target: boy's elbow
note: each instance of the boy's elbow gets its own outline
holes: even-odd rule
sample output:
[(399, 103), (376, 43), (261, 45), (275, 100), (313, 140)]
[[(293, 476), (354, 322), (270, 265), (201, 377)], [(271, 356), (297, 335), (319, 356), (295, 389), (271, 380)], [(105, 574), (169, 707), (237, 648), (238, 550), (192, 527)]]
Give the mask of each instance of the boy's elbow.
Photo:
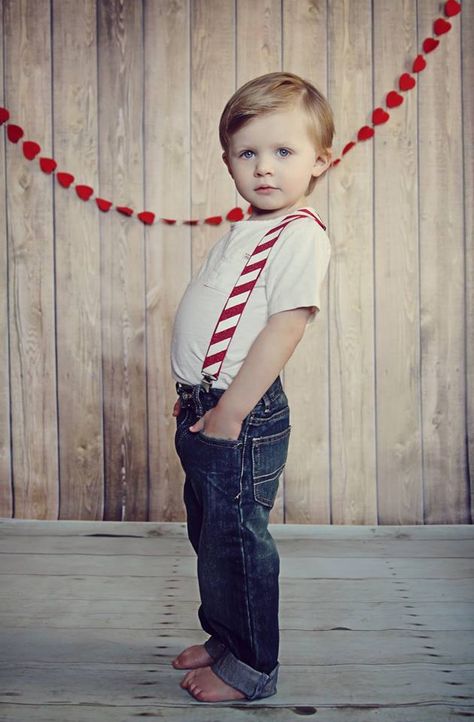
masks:
[(314, 307), (300, 307), (283, 311), (272, 315), (269, 319), (269, 324), (277, 328), (279, 332), (294, 340), (296, 344), (302, 339), (304, 334), (309, 317), (312, 315)]

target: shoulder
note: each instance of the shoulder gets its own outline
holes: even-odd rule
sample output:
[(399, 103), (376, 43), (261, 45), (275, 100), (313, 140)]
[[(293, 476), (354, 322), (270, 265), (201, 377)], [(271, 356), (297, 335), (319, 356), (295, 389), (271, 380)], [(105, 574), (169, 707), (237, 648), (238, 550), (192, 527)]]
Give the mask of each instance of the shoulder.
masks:
[(327, 231), (323, 226), (327, 225), (323, 221), (319, 222), (310, 216), (296, 218), (288, 224), (282, 233), (281, 238), (285, 245), (292, 245), (298, 243), (309, 248), (315, 246), (323, 250), (330, 252), (331, 246), (329, 237)]

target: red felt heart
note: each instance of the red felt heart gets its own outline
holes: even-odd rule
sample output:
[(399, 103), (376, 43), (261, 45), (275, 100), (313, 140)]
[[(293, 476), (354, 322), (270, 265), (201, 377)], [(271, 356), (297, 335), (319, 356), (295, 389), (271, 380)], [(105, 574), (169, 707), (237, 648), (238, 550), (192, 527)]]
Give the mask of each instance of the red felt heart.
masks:
[(443, 18), (437, 18), (433, 24), (433, 30), (436, 35), (441, 35), (449, 31), (452, 27), (451, 23)]
[(186, 225), (190, 225), (194, 226), (198, 224), (199, 222), (199, 220), (197, 219), (193, 219), (189, 220), (186, 220), (182, 222)]
[(360, 128), (357, 135), (357, 139), (360, 141), (366, 140), (370, 138), (374, 135), (374, 129), (371, 127), (366, 125)]
[(43, 172), (47, 173), (51, 173), (56, 169), (57, 165), (56, 161), (55, 160), (51, 158), (41, 157), (39, 160), (40, 167)]
[(407, 91), (413, 88), (416, 84), (416, 79), (408, 73), (405, 73), (400, 76), (399, 81), (399, 88), (403, 91)]
[(129, 216), (133, 215), (133, 209), (127, 207), (117, 206), (116, 205), (116, 210), (121, 213), (127, 216)]
[(154, 218), (155, 218), (155, 214), (151, 212), (144, 211), (138, 214), (137, 213), (138, 218), (145, 224), (153, 224)]
[(205, 223), (212, 225), (218, 225), (223, 221), (222, 216), (212, 216), (214, 217), (209, 217), (205, 219)]
[(98, 207), (101, 211), (106, 212), (109, 210), (113, 203), (109, 201), (101, 198), (96, 198), (96, 203)]
[(391, 108), (396, 107), (402, 104), (404, 99), (397, 91), (390, 91), (387, 95), (386, 99), (386, 103), (387, 107)]
[(160, 220), (169, 225), (177, 224), (176, 223), (176, 219), (172, 219), (162, 218)]
[(427, 37), (423, 42), (423, 52), (428, 53), (434, 50), (439, 44), (439, 40), (431, 37)]
[(356, 144), (354, 141), (349, 141), (344, 147), (342, 153), (342, 155), (344, 155), (352, 149)]
[(75, 189), (77, 194), (82, 200), (87, 201), (93, 193), (93, 188), (87, 185), (76, 185)]
[(379, 107), (373, 110), (372, 117), (372, 122), (374, 125), (383, 124), (389, 120), (390, 116), (383, 108)]
[(339, 158), (337, 159), (335, 159), (331, 164), (331, 166), (335, 166), (340, 163), (341, 159)]
[(422, 55), (418, 55), (413, 62), (412, 71), (413, 72), (417, 73), (425, 69), (426, 65), (426, 61)]
[(56, 176), (58, 181), (62, 187), (66, 188), (70, 188), (69, 187), (74, 180), (74, 176), (71, 174), (64, 172), (58, 172)]
[(33, 160), (36, 156), (41, 150), (39, 144), (33, 141), (23, 141), (23, 153), (25, 157), (29, 160)]
[(444, 12), (447, 17), (451, 17), (456, 15), (461, 11), (461, 7), (460, 3), (455, 0), (447, 0), (444, 7)]
[(235, 207), (228, 212), (226, 216), (226, 220), (231, 221), (239, 221), (243, 219), (244, 215), (242, 209), (239, 207)]
[(10, 116), (9, 112), (6, 108), (2, 107), (0, 107), (0, 125), (9, 120)]
[(24, 131), (20, 126), (13, 124), (7, 124), (7, 135), (9, 140), (14, 143), (17, 143), (20, 138), (24, 135)]

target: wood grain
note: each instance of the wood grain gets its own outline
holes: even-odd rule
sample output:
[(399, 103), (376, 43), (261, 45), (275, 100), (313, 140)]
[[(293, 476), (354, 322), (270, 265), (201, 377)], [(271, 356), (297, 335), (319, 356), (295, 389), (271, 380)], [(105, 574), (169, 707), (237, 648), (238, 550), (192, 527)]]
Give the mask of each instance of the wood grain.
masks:
[[(19, 148), (7, 144), (6, 164), (8, 189), (7, 198), (8, 234), (10, 368), (11, 372), (12, 471), (14, 483), (14, 516), (44, 519), (57, 518), (59, 499), (58, 467), (57, 372), (55, 353), (56, 339), (55, 316), (54, 235), (52, 180), (44, 177), (34, 165), (26, 162)], [(52, 147), (50, 4), (48, 0), (4, 0), (5, 87), (5, 100), (13, 119), (48, 153)]]
[(474, 225), (473, 212), (474, 182), (474, 159), (472, 139), (474, 135), (474, 59), (472, 51), (474, 44), (474, 3), (464, 3), (461, 17), (461, 49), (463, 143), (464, 216), (465, 271), (466, 359), (466, 443), (470, 476), (470, 494), (466, 504), (470, 506), (470, 522), (474, 521), (474, 482), (472, 476), (474, 465)]
[[(466, 336), (465, 311), (463, 217), (460, 33), (450, 33), (449, 42), (440, 43), (436, 56), (428, 59), (429, 69), (425, 70), (419, 84), (419, 146), (420, 300), (422, 411), (424, 501), (424, 523), (464, 523), (470, 520), (468, 497), (465, 400), (466, 386), (465, 352)], [(422, 0), (418, 5), (418, 24), (420, 37), (424, 38), (432, 32), (433, 6), (429, 0)], [(458, 113), (452, 113), (452, 107), (460, 108)]]
[[(230, 225), (166, 226), (158, 218), (190, 219), (225, 213), (236, 204), (246, 209), (222, 161), (217, 127), (223, 107), (236, 88), (252, 77), (281, 68), (304, 76), (328, 95), (336, 119), (335, 157), (383, 101), (430, 34), (437, 10), (430, 0), (392, 2), (300, 0), (159, 0), (84, 0), (80, 3), (21, 0), (0, 0), (0, 99), (29, 138), (40, 143), (42, 156), (56, 156), (59, 166), (115, 204), (156, 212), (157, 222), (149, 227), (114, 210), (100, 214), (93, 199), (86, 204), (22, 156), (22, 143), (0, 146), (0, 175), (6, 189), (0, 196), (0, 439), (0, 515), (43, 519), (184, 520), (183, 472), (174, 448), (176, 396), (169, 361), (172, 326), (179, 299), (213, 245)], [(386, 125), (378, 126), (373, 140), (359, 143), (318, 184), (310, 200), (327, 223), (333, 252), (322, 296), (322, 308), (281, 375), (291, 408), (292, 438), (272, 521), (340, 525), (471, 523), (474, 501), (469, 471), (473, 466), (474, 330), (474, 260), (472, 227), (473, 3), (466, 3), (435, 51), (427, 55), (428, 66)]]
[[(371, 524), (377, 521), (377, 496), (375, 430), (374, 292), (373, 221), (373, 144), (366, 142), (355, 146), (329, 176), (329, 220), (333, 250), (329, 273), (329, 285), (332, 295), (332, 303), (329, 310), (330, 345), (331, 491), (331, 524)], [(337, 155), (358, 126), (367, 122), (367, 110), (372, 104), (372, 96), (371, 5), (368, 1), (351, 3), (347, 0), (338, 0), (329, 5), (329, 91), (338, 125), (337, 134)]]
[[(101, 293), (101, 254), (98, 210), (94, 202), (78, 202), (77, 195), (56, 185), (55, 194), (56, 300), (58, 373), (58, 420), (60, 431), (60, 518), (98, 519), (103, 517), (104, 466), (103, 461), (102, 402)], [(92, 186), (97, 194), (99, 189), (97, 118), (97, 49), (95, 0), (86, 0), (82, 3), (67, 0), (55, 5), (55, 21), (58, 27), (74, 27), (74, 33), (54, 33), (53, 55), (55, 59), (53, 80), (54, 126), (54, 143), (55, 155), (60, 165), (76, 176), (76, 182)]]
[[(191, 117), (189, 24), (190, 20), (189, 2), (159, 3), (147, 0), (144, 5), (145, 91), (144, 123), (145, 173), (145, 206), (156, 210), (161, 216), (184, 219), (191, 216), (191, 202), (188, 191), (191, 178)], [(172, 413), (177, 396), (170, 366), (171, 331), (177, 307), (191, 275), (191, 234), (188, 225), (172, 226), (157, 223), (146, 228), (147, 372), (149, 435), (149, 495), (150, 503), (149, 518), (166, 521), (185, 518), (183, 495), (183, 472), (174, 448), (175, 418)]]
[[(104, 519), (148, 519), (148, 494), (146, 368), (145, 342), (146, 322), (144, 229), (140, 222), (123, 216), (112, 209), (107, 216), (100, 219), (102, 251), (102, 343), (104, 416), (105, 502)], [(104, 0), (98, 4), (99, 139), (100, 187), (104, 198), (113, 200), (116, 204), (143, 209), (143, 62), (142, 41), (143, 23), (141, 3), (129, 3), (122, 0)]]
[[(292, 431), (285, 482), (285, 520), (290, 523), (330, 523), (330, 454), (328, 321), (330, 312), (329, 288), (329, 271), (321, 289), (321, 307), (313, 324), (306, 330), (303, 338), (286, 366), (284, 375), (285, 389), (290, 403)], [(296, 0), (284, 0), (283, 51), (284, 68), (303, 77), (313, 83), (324, 95), (328, 96), (329, 90), (327, 83), (328, 53), (321, 49), (329, 47), (327, 24), (327, 2), (300, 2)], [(328, 174), (325, 174), (317, 183), (307, 202), (316, 209), (328, 227), (328, 234), (332, 245), (332, 229), (329, 217), (328, 192)]]
[[(271, 527), (282, 553), (279, 670), (278, 693), (271, 698), (237, 705), (213, 703), (212, 720), (275, 720), (287, 722), (320, 713), (331, 722), (451, 722), (474, 713), (473, 574), (473, 528), (465, 525), (397, 526), (380, 527), (276, 524)], [(76, 722), (101, 722), (145, 716), (209, 722), (210, 707), (197, 702), (178, 685), (185, 673), (172, 668), (171, 661), (184, 647), (206, 640), (197, 618), (198, 599), (194, 560), (179, 550), (187, 542), (182, 524), (87, 522), (25, 522), (12, 520), (0, 523), (0, 627), (2, 695), (0, 718), (13, 722), (24, 720), (26, 711), (37, 720), (72, 720)], [(309, 544), (312, 556), (303, 555)], [(62, 718), (57, 710), (68, 711)]]
[[(10, 394), (9, 345), (8, 283), (8, 238), (6, 208), (6, 193), (0, 193), (0, 233), (2, 240), (0, 244), (0, 516), (7, 517), (13, 516), (13, 482), (12, 478), (11, 437), (10, 410), (11, 403)], [(4, 78), (3, 49), (4, 42), (3, 19), (3, 0), (0, 0), (0, 78)], [(0, 184), (6, 189), (6, 171), (5, 144), (0, 142)], [(4, 83), (0, 83), (0, 105), (5, 108), (6, 104)]]
[[(421, 380), (417, 373), (420, 364), (419, 287), (420, 264), (418, 246), (418, 227), (417, 86), (411, 92), (402, 94), (404, 101), (400, 107), (391, 109), (389, 123), (377, 127), (374, 140), (374, 231), (376, 402), (376, 425), (378, 520), (380, 524), (423, 523), (423, 491), (421, 421)], [(374, 107), (385, 106), (387, 89), (399, 87), (396, 80), (402, 72), (411, 70), (406, 60), (417, 55), (416, 6), (412, 3), (399, 0), (392, 3), (374, 4)]]

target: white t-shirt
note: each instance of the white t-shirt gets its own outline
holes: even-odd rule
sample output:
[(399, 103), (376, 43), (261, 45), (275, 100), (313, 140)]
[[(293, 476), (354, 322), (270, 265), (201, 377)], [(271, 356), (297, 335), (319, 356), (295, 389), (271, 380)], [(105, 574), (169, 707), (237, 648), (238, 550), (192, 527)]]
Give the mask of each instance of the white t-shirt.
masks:
[[(254, 340), (265, 326), (269, 317), (275, 313), (300, 307), (313, 307), (308, 324), (314, 321), (316, 308), (320, 309), (320, 288), (327, 272), (331, 251), (329, 239), (322, 227), (313, 218), (298, 218), (287, 225), (272, 248), (265, 266), (250, 296), (230, 344), (217, 381), (213, 383), (213, 388), (227, 389), (238, 372)], [(176, 312), (171, 340), (171, 373), (175, 381), (191, 385), (200, 384), (202, 366), (215, 326), (229, 295), (254, 249), (265, 233), (282, 219), (283, 215), (278, 218), (239, 221), (231, 224), (230, 229), (211, 249), (206, 259), (187, 287)], [(314, 209), (306, 207), (314, 213)]]

